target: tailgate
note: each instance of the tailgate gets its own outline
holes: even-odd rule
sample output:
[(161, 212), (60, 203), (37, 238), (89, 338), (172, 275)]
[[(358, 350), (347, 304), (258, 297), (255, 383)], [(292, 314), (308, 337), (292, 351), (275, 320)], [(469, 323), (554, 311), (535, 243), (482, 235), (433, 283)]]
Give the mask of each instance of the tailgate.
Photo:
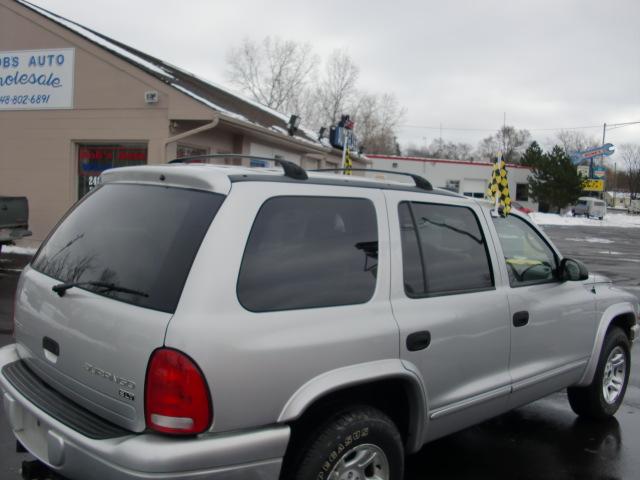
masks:
[(172, 315), (119, 302), (81, 289), (72, 289), (61, 298), (50, 289), (59, 282), (28, 267), (23, 273), (22, 284), (16, 304), (16, 336), (19, 354), (35, 374), (59, 392), (93, 412), (125, 428), (136, 431), (144, 430), (144, 384), (147, 362), (152, 352), (164, 344), (164, 332)]
[(144, 388), (147, 365), (152, 352), (163, 345), (166, 328), (175, 310), (194, 257), (224, 197), (211, 192), (150, 185), (109, 183), (97, 189), (76, 206), (59, 225), (24, 272), (18, 288), (15, 314), (16, 336), (20, 355), (34, 373), (56, 390), (88, 409), (120, 426), (135, 431), (144, 431)]

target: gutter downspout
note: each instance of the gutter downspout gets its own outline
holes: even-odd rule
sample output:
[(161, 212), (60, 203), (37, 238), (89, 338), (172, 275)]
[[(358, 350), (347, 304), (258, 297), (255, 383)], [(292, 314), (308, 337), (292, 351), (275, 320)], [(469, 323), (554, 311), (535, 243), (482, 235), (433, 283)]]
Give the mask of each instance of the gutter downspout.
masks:
[(220, 119), (219, 115), (216, 115), (211, 122), (201, 126), (176, 135), (171, 137), (166, 138), (163, 143), (163, 157), (164, 163), (167, 163), (167, 145), (171, 143), (191, 136), (202, 132), (210, 130), (214, 128), (218, 125)]

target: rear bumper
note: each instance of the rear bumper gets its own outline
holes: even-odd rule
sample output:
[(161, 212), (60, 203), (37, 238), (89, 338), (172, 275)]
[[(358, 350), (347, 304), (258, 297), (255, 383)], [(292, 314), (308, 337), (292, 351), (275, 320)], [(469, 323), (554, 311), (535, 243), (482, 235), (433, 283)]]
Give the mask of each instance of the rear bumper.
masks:
[[(67, 426), (36, 406), (10, 383), (4, 375), (0, 373), (0, 385), (5, 411), (14, 434), (26, 449), (41, 461), (57, 472), (71, 479), (97, 478), (102, 479), (178, 479), (183, 480), (200, 479), (277, 479), (290, 434), (289, 426), (280, 426), (236, 433), (202, 435), (196, 438), (176, 438), (149, 433), (133, 434), (107, 439), (92, 439)], [(18, 360), (15, 345), (10, 345), (0, 349), (0, 368)]]

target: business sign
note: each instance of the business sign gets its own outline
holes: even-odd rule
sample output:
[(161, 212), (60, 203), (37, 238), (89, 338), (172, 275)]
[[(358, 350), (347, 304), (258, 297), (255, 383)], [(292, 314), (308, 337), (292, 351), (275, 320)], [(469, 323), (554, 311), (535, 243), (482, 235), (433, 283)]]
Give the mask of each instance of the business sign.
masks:
[(588, 159), (600, 156), (610, 156), (615, 152), (615, 148), (613, 144), (608, 143), (598, 147), (589, 149), (584, 151), (578, 152), (582, 160), (583, 159)]
[(584, 181), (582, 185), (582, 189), (583, 191), (587, 191), (600, 192), (604, 190), (604, 181), (602, 180), (593, 179), (589, 179)]
[(68, 49), (56, 49), (0, 52), (0, 110), (59, 109), (66, 109), (73, 108), (75, 48)]
[(578, 174), (579, 174), (584, 177), (587, 178), (589, 177), (589, 171), (590, 169), (588, 165), (580, 165), (582, 166), (578, 166), (577, 169)]
[(603, 179), (606, 175), (606, 168), (603, 166), (594, 166), (593, 169), (593, 177), (599, 179)]

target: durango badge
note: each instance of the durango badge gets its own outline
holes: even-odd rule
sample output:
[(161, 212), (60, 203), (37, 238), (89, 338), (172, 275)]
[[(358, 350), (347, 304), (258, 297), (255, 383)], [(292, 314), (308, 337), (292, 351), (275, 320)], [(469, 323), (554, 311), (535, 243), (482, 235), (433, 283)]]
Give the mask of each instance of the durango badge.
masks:
[(118, 385), (132, 390), (135, 389), (135, 384), (134, 382), (119, 376), (115, 375), (112, 373), (101, 369), (89, 363), (85, 363), (84, 366), (85, 370), (92, 374), (99, 376), (115, 383)]

